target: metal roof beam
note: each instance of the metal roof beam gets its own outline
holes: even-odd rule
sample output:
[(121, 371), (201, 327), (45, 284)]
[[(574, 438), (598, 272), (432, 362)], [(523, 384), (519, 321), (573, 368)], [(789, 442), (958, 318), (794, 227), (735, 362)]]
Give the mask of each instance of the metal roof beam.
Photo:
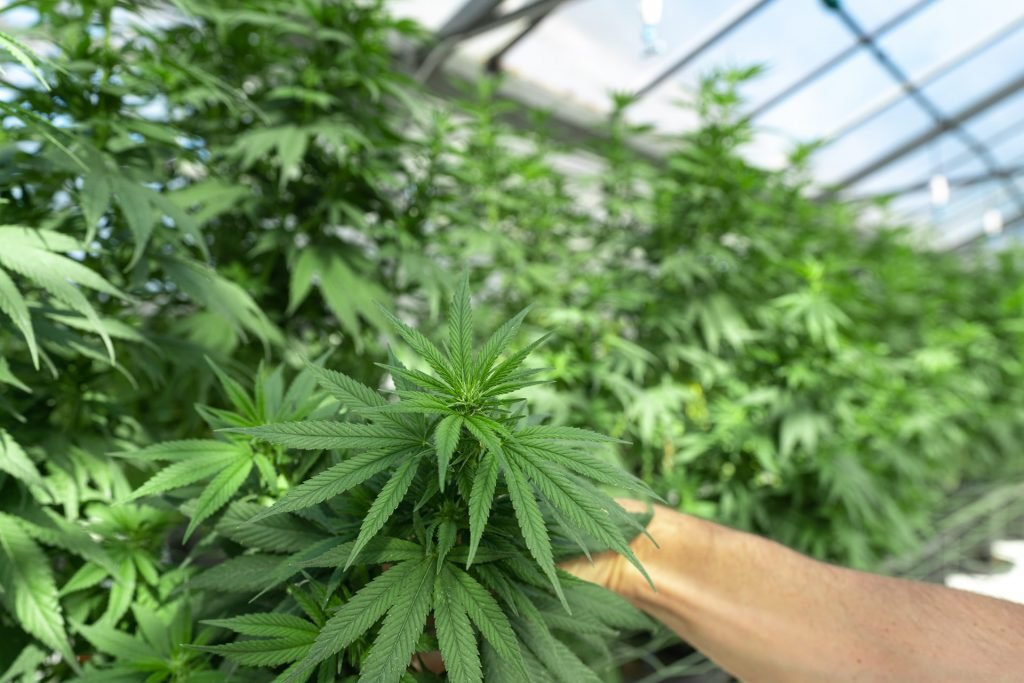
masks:
[(858, 38), (855, 42), (810, 72), (758, 106), (747, 115), (747, 119), (755, 119), (805, 88), (856, 54), (866, 42), (876, 40), (903, 23), (934, 2), (936, 0), (920, 0), (890, 19), (870, 33)]
[(705, 51), (717, 43), (770, 3), (773, 0), (748, 0), (710, 29), (695, 45), (668, 67), (644, 85), (634, 92), (634, 98), (639, 99), (645, 96), (679, 71), (684, 68)]
[(489, 16), (468, 26), (462, 30), (442, 37), (441, 41), (434, 46), (422, 61), (415, 75), (416, 79), (425, 83), (443, 64), (459, 43), (486, 32), (521, 19), (530, 19), (549, 12), (562, 3), (569, 0), (536, 0), (531, 3), (514, 11), (498, 16)]

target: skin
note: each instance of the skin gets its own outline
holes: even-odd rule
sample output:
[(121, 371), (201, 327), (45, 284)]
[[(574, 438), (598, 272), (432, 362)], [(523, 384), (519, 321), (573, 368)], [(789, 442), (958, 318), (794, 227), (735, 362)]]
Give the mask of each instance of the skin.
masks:
[[(863, 573), (815, 561), (768, 540), (713, 524), (658, 505), (648, 531), (661, 547), (640, 535), (631, 545), (657, 586), (656, 592), (623, 557), (610, 553), (571, 561), (563, 567), (579, 577), (615, 591), (664, 624), (738, 678), (753, 683), (795, 682), (979, 682), (1024, 681), (1024, 606), (944, 587)], [(643, 511), (647, 506), (636, 501), (620, 501), (628, 510)]]

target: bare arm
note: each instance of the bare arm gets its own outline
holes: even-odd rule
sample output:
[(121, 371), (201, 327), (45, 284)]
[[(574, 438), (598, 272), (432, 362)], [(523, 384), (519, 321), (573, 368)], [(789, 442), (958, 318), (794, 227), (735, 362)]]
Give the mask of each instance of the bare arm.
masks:
[(733, 674), (748, 682), (943, 681), (969, 682), (1024, 681), (1024, 606), (939, 586), (857, 572), (814, 561), (773, 542), (698, 519), (658, 506), (649, 530), (661, 549), (642, 536), (633, 541), (634, 550), (653, 578), (657, 592), (619, 555), (603, 554), (592, 565), (585, 559), (574, 560), (566, 569), (585, 579), (604, 584), (659, 620)]

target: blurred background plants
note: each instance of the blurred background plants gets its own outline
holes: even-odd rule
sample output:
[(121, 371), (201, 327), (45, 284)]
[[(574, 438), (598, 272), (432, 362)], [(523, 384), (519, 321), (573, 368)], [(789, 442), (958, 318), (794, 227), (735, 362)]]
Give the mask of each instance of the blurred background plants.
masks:
[[(386, 380), (376, 362), (394, 339), (377, 302), (429, 332), (458, 272), (468, 269), (480, 316), (489, 326), (532, 304), (524, 339), (542, 327), (556, 332), (532, 362), (552, 369), (553, 383), (521, 392), (554, 421), (623, 438), (612, 456), (679, 508), (770, 536), (819, 557), (867, 568), (913, 552), (930, 536), (950, 491), (1019, 476), (1024, 406), (1024, 264), (1014, 251), (970, 257), (924, 251), (897, 227), (864, 234), (852, 207), (807, 199), (803, 149), (783, 173), (753, 167), (741, 154), (753, 131), (741, 114), (736, 87), (758, 70), (714, 74), (693, 98), (702, 127), (666, 143), (665, 157), (653, 162), (632, 145), (645, 130), (626, 123), (627, 97), (618, 97), (592, 170), (567, 170), (563, 159), (574, 151), (549, 134), (540, 113), (529, 130), (510, 126), (488, 80), (457, 102), (436, 102), (396, 67), (390, 41), (419, 39), (417, 26), (390, 16), (381, 2), (37, 1), (6, 3), (2, 16), (17, 16), (25, 31), (2, 39), (5, 72), (0, 139), (0, 596), (0, 680), (66, 679), (89, 661), (107, 662), (125, 680), (220, 680), (232, 665), (198, 648), (214, 636), (198, 620), (238, 615), (240, 597), (203, 593), (199, 572), (241, 552), (215, 514), (188, 529), (203, 483), (141, 502), (121, 503), (151, 472), (144, 459), (122, 457), (161, 442), (211, 439), (211, 427), (244, 426), (313, 413), (326, 399), (302, 371), (300, 358), (320, 358), (373, 387)], [(280, 496), (281, 472), (298, 466), (279, 453), (248, 453), (253, 465), (237, 488), (264, 504)], [(259, 586), (256, 565), (237, 585)], [(145, 671), (116, 662), (148, 661)]]

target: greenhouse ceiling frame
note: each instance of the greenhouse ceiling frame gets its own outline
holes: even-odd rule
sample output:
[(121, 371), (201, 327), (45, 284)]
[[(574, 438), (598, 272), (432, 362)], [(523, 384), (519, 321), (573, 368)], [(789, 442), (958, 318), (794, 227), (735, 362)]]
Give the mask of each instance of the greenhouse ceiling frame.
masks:
[[(850, 59), (867, 51), (892, 79), (897, 87), (839, 124), (822, 140), (822, 146), (833, 144), (900, 103), (911, 99), (931, 120), (933, 126), (860, 165), (829, 186), (823, 196), (836, 196), (947, 133), (960, 140), (973, 158), (980, 162), (986, 173), (955, 183), (976, 185), (990, 180), (999, 184), (1021, 212), (1006, 222), (1006, 226), (1024, 221), (1024, 194), (1014, 181), (1021, 170), (1002, 168), (989, 147), (998, 135), (981, 141), (965, 127), (972, 119), (1024, 89), (1024, 72), (980, 97), (948, 116), (922, 89), (1024, 26), (1024, 14), (980, 38), (914, 79), (880, 46), (880, 39), (941, 0), (917, 0), (869, 32), (836, 0), (821, 1), (856, 40), (747, 112), (746, 120), (755, 120), (790, 99)], [(416, 77), (423, 82), (436, 82), (438, 73), (461, 42), (521, 19), (528, 19), (527, 25), (484, 60), (483, 67), (491, 73), (501, 72), (503, 56), (527, 38), (552, 12), (579, 0), (534, 0), (510, 12), (499, 14), (502, 0), (466, 0), (438, 30), (433, 47), (419, 55)], [(632, 92), (635, 100), (643, 99), (773, 3), (773, 0), (745, 0), (694, 39), (690, 47), (671, 64)], [(579, 130), (579, 123), (556, 114), (554, 120), (574, 131), (574, 139), (601, 137)], [(890, 195), (922, 190), (924, 184), (919, 182), (894, 190)]]

